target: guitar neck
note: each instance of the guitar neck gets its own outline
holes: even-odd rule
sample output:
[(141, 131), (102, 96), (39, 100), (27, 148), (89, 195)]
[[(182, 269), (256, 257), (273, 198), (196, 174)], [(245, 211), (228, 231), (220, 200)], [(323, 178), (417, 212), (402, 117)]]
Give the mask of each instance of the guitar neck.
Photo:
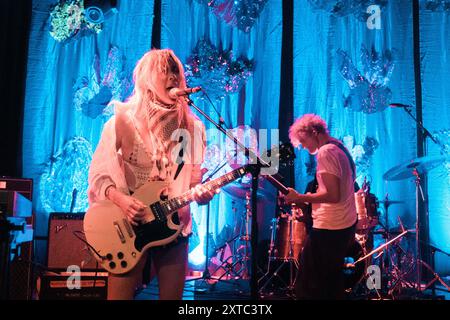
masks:
[[(241, 167), (230, 172), (220, 177), (205, 183), (203, 185), (207, 190), (214, 191), (239, 178), (245, 175), (246, 171), (245, 167)], [(161, 204), (166, 210), (167, 214), (175, 211), (189, 204), (195, 200), (190, 190), (177, 197), (171, 199)]]
[(284, 185), (275, 178), (272, 176), (268, 175), (264, 177), (276, 188), (285, 195), (287, 195), (289, 191)]

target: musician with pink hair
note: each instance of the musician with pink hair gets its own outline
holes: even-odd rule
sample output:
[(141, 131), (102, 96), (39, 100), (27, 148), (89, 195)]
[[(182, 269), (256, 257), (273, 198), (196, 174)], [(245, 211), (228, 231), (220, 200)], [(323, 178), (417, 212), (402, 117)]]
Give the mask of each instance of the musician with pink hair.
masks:
[(314, 114), (306, 114), (294, 122), (289, 131), (290, 140), (295, 147), (301, 146), (317, 156), (317, 166), (316, 170), (317, 186), (313, 193), (301, 194), (291, 188), (285, 197), (286, 203), (295, 203), (300, 206), (306, 203), (312, 204), (312, 215), (313, 225), (299, 259), (300, 269), (296, 284), (297, 299), (342, 299), (344, 295), (344, 279), (343, 270), (345, 254), (355, 237), (355, 228), (357, 220), (354, 195), (355, 181), (355, 165), (348, 151), (340, 141), (330, 136), (327, 125), (323, 119)]

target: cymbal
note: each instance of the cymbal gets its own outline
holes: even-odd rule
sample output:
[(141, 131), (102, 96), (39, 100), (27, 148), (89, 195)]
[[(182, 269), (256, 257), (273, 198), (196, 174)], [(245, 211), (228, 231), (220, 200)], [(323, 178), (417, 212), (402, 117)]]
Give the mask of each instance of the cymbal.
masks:
[[(231, 183), (221, 188), (224, 191), (231, 196), (235, 198), (244, 199), (246, 198), (247, 192), (251, 193), (251, 189), (250, 186), (245, 185), (237, 183)], [(273, 199), (275, 195), (271, 193), (266, 189), (259, 187), (257, 191), (257, 198), (260, 199)]]
[(443, 156), (426, 156), (413, 159), (406, 163), (398, 165), (392, 168), (386, 172), (383, 176), (383, 180), (401, 180), (414, 177), (414, 169), (416, 169), (420, 175), (428, 172), (434, 168), (442, 164), (447, 158)]

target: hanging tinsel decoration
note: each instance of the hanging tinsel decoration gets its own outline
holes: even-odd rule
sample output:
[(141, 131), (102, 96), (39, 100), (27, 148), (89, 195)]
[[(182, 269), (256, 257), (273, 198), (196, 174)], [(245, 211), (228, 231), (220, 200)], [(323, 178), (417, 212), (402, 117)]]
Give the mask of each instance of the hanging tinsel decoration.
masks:
[(96, 33), (100, 33), (102, 30), (102, 24), (94, 24), (86, 21), (84, 14), (84, 2), (81, 0), (63, 0), (53, 7), (50, 13), (50, 24), (52, 29), (49, 34), (58, 42), (63, 42), (72, 38), (80, 33), (80, 31), (88, 31)]
[(344, 106), (354, 111), (368, 113), (373, 113), (383, 111), (389, 104), (391, 97), (391, 91), (387, 86), (391, 76), (394, 66), (392, 51), (387, 50), (382, 54), (377, 53), (373, 47), (370, 53), (365, 46), (362, 46), (361, 51), (362, 73), (358, 70), (347, 53), (340, 49), (337, 50), (337, 56), (338, 70), (347, 82), (350, 89), (350, 94), (344, 98)]
[(46, 212), (69, 212), (73, 201), (73, 212), (82, 212), (86, 211), (88, 204), (87, 192), (88, 186), (88, 173), (93, 154), (90, 142), (81, 137), (74, 137), (65, 144), (62, 151), (53, 156), (47, 164), (40, 181), (40, 197), (43, 207)]
[(420, 8), (424, 10), (435, 12), (450, 12), (450, 1), (448, 0), (421, 0), (420, 3)]
[(313, 9), (325, 11), (334, 16), (338, 17), (342, 17), (347, 16), (351, 14), (359, 20), (363, 21), (367, 21), (367, 20), (371, 14), (367, 12), (369, 7), (375, 5), (381, 9), (387, 5), (388, 1), (386, 0), (308, 0)]
[(444, 158), (445, 159), (444, 166), (446, 170), (447, 180), (447, 181), (450, 186), (450, 129), (446, 129), (448, 130), (441, 130), (433, 133), (433, 136), (437, 142), (440, 148), (440, 153)]
[(367, 136), (362, 144), (355, 144), (354, 137), (352, 136), (345, 136), (342, 140), (344, 144), (349, 151), (355, 163), (357, 175), (356, 180), (361, 186), (365, 178), (369, 176), (369, 172), (372, 164), (372, 159), (374, 155), (376, 149), (378, 148), (379, 144), (375, 138)]
[(245, 32), (249, 32), (258, 19), (265, 6), (265, 5), (268, 0), (197, 0), (197, 2), (208, 5), (216, 16), (224, 21), (229, 25), (237, 28)]
[(189, 86), (191, 87), (200, 86), (206, 91), (211, 98), (219, 101), (229, 94), (239, 92), (246, 82), (248, 78), (252, 76), (254, 66), (253, 61), (243, 57), (233, 60), (232, 51), (225, 51), (219, 50), (207, 40), (199, 40), (191, 55), (187, 60), (185, 75)]
[(103, 115), (107, 120), (113, 113), (113, 106), (108, 104), (112, 99), (120, 101), (124, 99), (130, 94), (132, 89), (131, 72), (127, 72), (124, 66), (124, 57), (120, 49), (114, 46), (109, 51), (106, 66), (102, 72), (98, 55), (94, 55), (94, 60), (92, 66), (90, 79), (86, 76), (80, 77), (73, 88), (75, 90), (73, 103), (76, 110), (81, 111), (84, 115), (93, 119)]

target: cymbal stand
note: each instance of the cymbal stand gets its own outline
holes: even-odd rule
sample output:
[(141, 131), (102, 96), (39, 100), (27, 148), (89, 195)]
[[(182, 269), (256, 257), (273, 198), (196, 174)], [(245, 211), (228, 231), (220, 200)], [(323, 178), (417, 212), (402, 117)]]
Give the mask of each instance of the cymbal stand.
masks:
[[(419, 242), (420, 244), (419, 229), (420, 229), (419, 222), (419, 192), (423, 202), (425, 202), (425, 198), (421, 184), (420, 174), (417, 169), (417, 166), (412, 166), (414, 177), (415, 175), (416, 193), (416, 256), (416, 284), (416, 288), (418, 292), (422, 292), (421, 281), (421, 264), (424, 263), (421, 259), (420, 249)], [(426, 139), (428, 138), (438, 146), (442, 151), (443, 146), (427, 129), (423, 124), (421, 119), (415, 117), (412, 112), (413, 106), (407, 105), (401, 105), (404, 111), (416, 122), (417, 126), (418, 134), (420, 133), (422, 142), (417, 146), (426, 150)]]
[(420, 184), (420, 176), (418, 171), (416, 167), (414, 167), (413, 170), (413, 175), (415, 176), (416, 196), (416, 221), (415, 225), (416, 233), (416, 247), (415, 245), (416, 251), (416, 289), (421, 292), (421, 267), (419, 263), (421, 259), (419, 243), (419, 191), (422, 201), (426, 201), (425, 200), (422, 188)]
[[(387, 293), (393, 296), (395, 291), (399, 292), (400, 288), (406, 287), (407, 288), (414, 289), (418, 292), (422, 292), (421, 283), (420, 249), (419, 244), (420, 243), (419, 236), (419, 195), (424, 202), (424, 195), (420, 183), (420, 175), (415, 165), (412, 168), (412, 172), (415, 177), (416, 195), (416, 209), (415, 238), (415, 257), (408, 259), (402, 262), (401, 257), (403, 256), (408, 258), (408, 254), (400, 245), (396, 244), (397, 254), (397, 264), (392, 258), (387, 249), (387, 254), (388, 262), (386, 267), (385, 265), (385, 270), (387, 270), (389, 277), (392, 280), (391, 285)], [(415, 270), (415, 281), (413, 282), (407, 280), (405, 277)], [(386, 224), (385, 228), (386, 234), (386, 240), (389, 233), (388, 218), (386, 213)], [(406, 232), (400, 219), (399, 222), (403, 232)], [(402, 265), (403, 262), (407, 262), (407, 266)], [(385, 209), (386, 208), (387, 202), (385, 202)]]
[[(223, 261), (221, 265), (217, 267), (213, 274), (214, 274), (222, 268), (225, 272), (216, 280), (219, 281), (226, 276), (229, 276), (235, 280), (240, 279), (244, 279), (248, 278), (248, 261), (250, 260), (249, 256), (250, 250), (249, 245), (251, 237), (249, 233), (250, 231), (251, 207), (250, 202), (250, 195), (251, 194), (247, 193), (246, 198), (246, 202), (245, 221), (244, 226), (245, 230), (241, 227), (239, 234), (238, 234), (226, 243), (234, 242), (233, 250), (233, 254), (229, 256)], [(241, 240), (245, 244), (239, 245), (236, 249), (236, 243), (240, 244)]]
[[(395, 242), (408, 233), (408, 230), (404, 230), (402, 233), (392, 239), (388, 241), (384, 244), (373, 250), (365, 255), (354, 262), (349, 264), (346, 264), (346, 267), (354, 268), (356, 264), (360, 263), (368, 259), (373, 255), (380, 252), (385, 249), (388, 250), (388, 246)], [(380, 299), (381, 297), (379, 291), (375, 288), (377, 294)]]
[[(416, 255), (414, 263), (416, 274), (416, 279), (415, 288), (418, 293), (422, 293), (437, 281), (444, 285), (445, 288), (450, 291), (450, 288), (430, 266), (426, 262), (421, 259), (420, 248), (420, 243), (424, 241), (420, 240), (419, 233), (420, 228), (419, 223), (419, 195), (424, 202), (425, 198), (420, 182), (421, 182), (420, 174), (415, 166), (413, 169), (413, 175), (415, 176), (416, 196), (416, 221), (415, 228), (416, 234), (415, 243)], [(422, 287), (421, 280), (421, 267), (423, 266), (435, 277)], [(433, 296), (435, 290), (433, 286)]]
[[(387, 292), (387, 279), (389, 278), (390, 272), (390, 257), (389, 250), (388, 248), (384, 251), (384, 255), (380, 260), (380, 261), (382, 265), (381, 267), (383, 271), (386, 281), (382, 281), (382, 286), (383, 292)], [(390, 236), (389, 218), (388, 213), (390, 203), (389, 202), (389, 196), (386, 192), (384, 206), (385, 214), (385, 218), (384, 233), (385, 243), (387, 243)]]

